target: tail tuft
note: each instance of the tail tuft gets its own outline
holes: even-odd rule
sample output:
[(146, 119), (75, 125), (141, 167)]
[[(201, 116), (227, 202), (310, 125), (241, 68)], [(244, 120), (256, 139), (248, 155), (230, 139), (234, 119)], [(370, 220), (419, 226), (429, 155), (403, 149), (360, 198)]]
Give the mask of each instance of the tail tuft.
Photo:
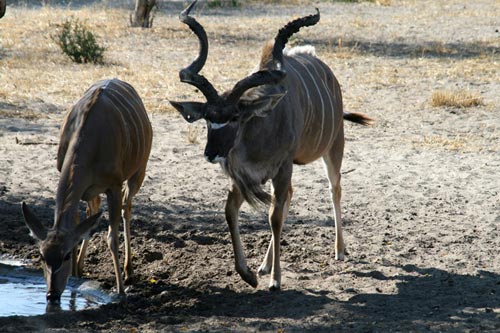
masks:
[(361, 113), (355, 113), (357, 112), (352, 113), (344, 112), (342, 117), (346, 120), (356, 123), (366, 126), (370, 126), (374, 124), (375, 122), (376, 121), (372, 118), (365, 115)]

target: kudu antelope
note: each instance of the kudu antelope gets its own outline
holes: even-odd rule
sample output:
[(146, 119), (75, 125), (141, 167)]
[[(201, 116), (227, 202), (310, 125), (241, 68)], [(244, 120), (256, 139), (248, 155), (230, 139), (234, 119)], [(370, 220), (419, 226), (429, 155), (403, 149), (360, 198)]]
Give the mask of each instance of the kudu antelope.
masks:
[[(345, 249), (342, 235), (340, 202), (341, 192), (340, 173), (344, 144), (343, 119), (366, 125), (372, 120), (365, 115), (354, 113), (344, 113), (340, 86), (330, 68), (313, 54), (301, 48), (292, 49), (283, 55), (283, 50), (289, 38), (302, 27), (316, 24), (320, 19), (319, 13), (291, 21), (280, 30), (273, 42), (269, 42), (263, 49), (259, 70), (238, 82), (232, 89), (220, 95), (209, 81), (199, 73), (205, 63), (208, 52), (207, 36), (203, 28), (189, 13), (194, 6), (194, 2), (180, 14), (180, 20), (189, 26), (199, 39), (200, 47), (199, 56), (187, 67), (180, 71), (180, 80), (198, 88), (207, 99), (207, 103), (189, 102), (170, 102), (189, 123), (203, 118), (207, 121), (208, 135), (205, 151), (205, 158), (212, 163), (220, 162), (224, 171), (231, 177), (233, 184), (226, 202), (225, 213), (231, 236), (235, 257), (235, 268), (242, 278), (253, 287), (257, 287), (257, 278), (248, 266), (240, 239), (238, 223), (239, 210), (244, 200), (253, 206), (261, 204), (270, 204), (269, 220), (272, 232), (270, 244), (264, 259), (258, 271), (259, 275), (271, 274), (269, 289), (274, 290), (279, 289), (281, 284), (280, 261), (280, 240), (283, 222), (286, 218), (293, 191), (291, 181), (293, 164), (306, 164), (322, 157), (327, 170), (332, 198), (336, 233), (335, 257), (343, 260)], [(272, 181), (272, 196), (266, 193), (261, 186), (268, 181)]]
[[(138, 191), (144, 178), (152, 141), (152, 127), (141, 99), (131, 84), (115, 79), (98, 81), (91, 86), (66, 116), (62, 125), (57, 160), (57, 167), (60, 172), (60, 177), (56, 197), (54, 225), (47, 231), (23, 201), (22, 208), (25, 221), (33, 236), (38, 241), (47, 287), (47, 300), (52, 303), (59, 301), (71, 271), (75, 276), (81, 276), (90, 231), (97, 225), (99, 219), (100, 193), (106, 193), (109, 210), (109, 226), (107, 242), (112, 254), (118, 294), (124, 294), (124, 284), (119, 263), (119, 229), (123, 208), (125, 252), (125, 283), (131, 278), (132, 272), (130, 240), (130, 223), (132, 198)], [(81, 199), (88, 202), (87, 219), (79, 223), (79, 215), (78, 206)], [(78, 257), (76, 257), (76, 248), (81, 239), (83, 241)]]

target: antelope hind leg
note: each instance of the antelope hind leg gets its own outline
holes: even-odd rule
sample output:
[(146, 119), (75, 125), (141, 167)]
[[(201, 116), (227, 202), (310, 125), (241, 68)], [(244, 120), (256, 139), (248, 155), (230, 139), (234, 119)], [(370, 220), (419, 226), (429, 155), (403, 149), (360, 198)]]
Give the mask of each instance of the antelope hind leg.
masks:
[(139, 190), (141, 186), (145, 176), (145, 167), (136, 173), (128, 181), (127, 179), (126, 185), (122, 194), (123, 208), (124, 232), (125, 253), (124, 270), (124, 280), (125, 284), (130, 284), (133, 280), (133, 272), (132, 257), (130, 241), (131, 241), (130, 225), (131, 221), (132, 200), (135, 195)]
[(121, 209), (122, 205), (121, 196), (121, 186), (115, 186), (110, 190), (105, 194), (107, 194), (109, 210), (109, 226), (107, 240), (108, 246), (111, 252), (115, 274), (117, 286), (117, 290), (118, 294), (123, 295), (124, 293), (124, 287), (119, 260), (119, 240), (118, 236), (120, 223), (121, 219)]
[(335, 246), (335, 260), (344, 260), (346, 249), (343, 237), (342, 231), (341, 208), (340, 202), (341, 200), (341, 186), (340, 182), (341, 176), (340, 171), (342, 159), (343, 143), (343, 134), (342, 137), (341, 147), (335, 147), (335, 144), (328, 154), (323, 157), (323, 160), (326, 168), (327, 174), (330, 184), (330, 189), (333, 206), (333, 211), (336, 235)]

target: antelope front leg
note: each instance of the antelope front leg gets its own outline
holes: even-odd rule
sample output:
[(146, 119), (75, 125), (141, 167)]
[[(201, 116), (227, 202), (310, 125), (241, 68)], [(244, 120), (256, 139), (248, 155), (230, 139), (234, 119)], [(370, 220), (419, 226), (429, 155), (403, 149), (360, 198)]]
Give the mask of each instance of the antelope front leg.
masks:
[(226, 204), (225, 211), (226, 218), (231, 236), (235, 260), (235, 268), (243, 280), (255, 288), (258, 284), (256, 276), (250, 269), (247, 264), (246, 257), (244, 253), (240, 238), (238, 222), (239, 209), (243, 202), (243, 198), (238, 188), (233, 184), (232, 190), (229, 192)]
[(107, 240), (108, 246), (111, 252), (112, 256), (117, 286), (117, 290), (118, 294), (122, 295), (125, 293), (124, 290), (123, 278), (122, 278), (119, 259), (119, 239), (118, 235), (121, 218), (122, 201), (121, 200), (121, 186), (119, 187), (115, 187), (107, 192), (108, 203), (109, 209), (109, 227)]
[[(267, 252), (261, 265), (258, 270), (258, 273), (259, 277), (267, 274), (271, 273), (272, 264), (273, 258), (273, 237), (271, 237), (271, 238)], [(285, 206), (286, 208), (283, 214), (283, 220), (286, 221), (293, 193), (293, 189), (292, 185), (290, 185), (288, 193), (287, 201)], [(270, 217), (271, 216), (273, 212), (274, 206), (271, 206), (269, 213)]]
[(269, 285), (269, 290), (280, 290), (281, 286), (280, 252), (280, 242), (283, 223), (288, 211), (289, 199), (291, 199), (291, 185), (292, 163), (284, 165), (278, 174), (273, 180), (273, 190), (274, 194), (269, 221), (271, 226), (272, 234), (272, 256), (271, 277)]
[[(88, 239), (83, 239), (78, 256), (77, 263), (76, 276), (81, 277), (83, 276), (83, 269), (85, 256), (89, 241)], [(89, 217), (94, 215), (98, 213), (100, 207), (101, 201), (100, 197), (97, 196), (87, 202), (88, 206), (86, 212), (86, 216)]]
[(278, 203), (275, 196), (275, 201), (273, 205), (273, 211), (270, 217), (270, 221), (272, 232), (272, 239), (270, 247), (272, 250), (272, 256), (271, 277), (269, 285), (269, 290), (280, 290), (281, 286), (281, 280), (280, 257), (280, 243), (284, 212), (284, 208), (282, 203)]

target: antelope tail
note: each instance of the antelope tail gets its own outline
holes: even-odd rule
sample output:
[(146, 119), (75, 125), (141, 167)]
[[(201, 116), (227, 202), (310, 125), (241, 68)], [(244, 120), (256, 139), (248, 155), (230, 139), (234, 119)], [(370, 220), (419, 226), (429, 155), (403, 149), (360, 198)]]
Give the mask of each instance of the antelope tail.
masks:
[(359, 124), (366, 126), (373, 125), (375, 121), (374, 119), (365, 115), (361, 113), (352, 113), (344, 112), (343, 115), (343, 119)]

